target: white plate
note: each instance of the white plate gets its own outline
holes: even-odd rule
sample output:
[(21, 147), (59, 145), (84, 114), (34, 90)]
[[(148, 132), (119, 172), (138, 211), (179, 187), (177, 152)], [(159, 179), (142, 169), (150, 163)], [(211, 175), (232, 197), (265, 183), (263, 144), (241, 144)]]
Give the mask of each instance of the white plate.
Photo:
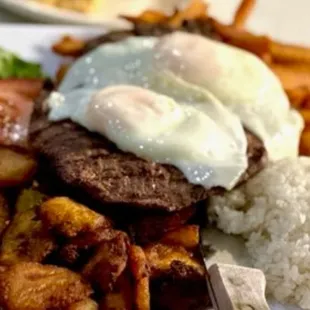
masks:
[[(27, 59), (41, 62), (46, 72), (51, 75), (54, 75), (57, 68), (62, 60), (50, 51), (50, 47), (54, 41), (64, 34), (72, 34), (83, 37), (91, 37), (103, 32), (102, 28), (94, 27), (61, 26), (27, 25), (2, 25), (0, 27), (1, 46), (9, 49), (19, 54)], [(256, 10), (249, 21), (248, 25), (250, 29), (258, 33), (266, 33), (278, 39), (293, 43), (301, 43), (310, 46), (310, 38), (308, 30), (310, 27), (310, 20), (307, 15), (310, 9), (310, 0), (258, 0), (258, 5)], [(217, 17), (224, 21), (229, 22), (231, 19), (232, 13), (239, 1), (237, 0), (210, 0), (210, 11)], [(39, 7), (23, 8), (19, 7), (20, 1), (27, 1), (25, 0), (0, 0), (0, 3), (9, 7), (9, 2), (13, 5), (10, 9), (23, 11), (24, 9), (28, 12), (23, 14), (38, 14), (37, 18), (44, 18), (45, 14)], [(273, 304), (272, 310), (289, 310), (296, 309), (286, 306), (284, 307), (279, 304)], [(77, 22), (79, 17), (75, 17), (70, 20)], [(57, 13), (53, 11), (50, 16)], [(96, 23), (94, 20), (88, 23)], [(129, 2), (134, 0), (125, 0)], [(59, 17), (61, 21), (63, 17)]]
[(84, 25), (103, 25), (109, 28), (122, 28), (130, 26), (127, 22), (118, 18), (118, 15), (123, 14), (131, 14), (136, 15), (148, 8), (160, 9), (169, 12), (171, 12), (180, 1), (178, 0), (103, 0), (106, 4), (101, 12), (94, 14), (85, 14), (74, 12), (68, 10), (55, 8), (51, 6), (30, 0), (0, 0), (0, 6), (14, 13), (32, 20), (45, 23), (86, 24)]

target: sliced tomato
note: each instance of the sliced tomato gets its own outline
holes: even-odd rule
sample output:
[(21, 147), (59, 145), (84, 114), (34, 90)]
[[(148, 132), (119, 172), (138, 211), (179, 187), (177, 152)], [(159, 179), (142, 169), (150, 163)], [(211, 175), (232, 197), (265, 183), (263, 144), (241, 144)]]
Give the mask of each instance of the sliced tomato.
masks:
[(23, 144), (25, 141), (27, 136), (30, 119), (33, 109), (33, 99), (39, 96), (41, 89), (42, 91), (44, 81), (41, 79), (4, 79), (0, 81), (0, 144)]
[(26, 96), (10, 90), (4, 91), (0, 91), (0, 144), (20, 144), (25, 142), (27, 136), (30, 119), (33, 108), (33, 100)]
[(39, 95), (41, 90), (43, 86), (44, 81), (41, 79), (2, 79), (4, 80), (0, 80), (0, 93), (4, 91), (9, 91), (16, 92), (31, 98), (34, 99)]

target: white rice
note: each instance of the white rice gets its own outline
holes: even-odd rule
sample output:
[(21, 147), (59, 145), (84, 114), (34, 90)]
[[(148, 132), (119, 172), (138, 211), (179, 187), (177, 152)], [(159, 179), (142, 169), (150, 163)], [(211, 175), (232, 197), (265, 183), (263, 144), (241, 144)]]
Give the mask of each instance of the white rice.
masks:
[(209, 214), (211, 219), (216, 222), (218, 228), (229, 234), (241, 234), (246, 240), (246, 246), (253, 262), (253, 266), (263, 270), (267, 279), (267, 293), (272, 294), (278, 301), (286, 303), (297, 304), (304, 309), (310, 309), (310, 158), (302, 157), (301, 158), (287, 159), (272, 164), (244, 185), (222, 197), (213, 197), (210, 203)]

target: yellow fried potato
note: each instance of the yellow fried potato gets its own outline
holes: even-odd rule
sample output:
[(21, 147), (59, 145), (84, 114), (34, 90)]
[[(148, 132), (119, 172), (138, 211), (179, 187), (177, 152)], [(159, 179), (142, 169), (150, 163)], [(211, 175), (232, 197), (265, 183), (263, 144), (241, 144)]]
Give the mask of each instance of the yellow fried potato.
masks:
[(160, 243), (171, 245), (174, 245), (181, 246), (187, 249), (192, 249), (198, 246), (199, 244), (199, 227), (196, 225), (186, 225), (167, 233), (161, 240)]
[(77, 38), (68, 35), (63, 37), (60, 41), (55, 43), (52, 48), (55, 53), (64, 56), (70, 56), (75, 57), (81, 55), (85, 46), (85, 42)]
[(112, 292), (107, 293), (100, 304), (100, 310), (133, 310), (132, 292), (132, 288), (129, 277), (126, 273), (119, 277), (116, 286)]
[(93, 211), (85, 206), (74, 201), (66, 197), (57, 197), (48, 200), (42, 204), (39, 209), (40, 217), (47, 226), (55, 231), (61, 235), (71, 238), (75, 237), (80, 234), (83, 233), (97, 230), (100, 227), (104, 227), (108, 228), (111, 227), (110, 221), (104, 216), (100, 214)]
[(151, 277), (159, 277), (163, 274), (168, 272), (172, 269), (174, 264), (181, 265), (183, 266), (183, 271), (185, 277), (187, 272), (191, 272), (195, 271), (196, 274), (203, 276), (205, 273), (205, 268), (194, 258), (192, 254), (187, 251), (182, 247), (176, 246), (170, 246), (162, 244), (157, 244), (146, 247), (144, 251), (149, 265), (151, 270)]
[(35, 209), (31, 209), (26, 211), (16, 214), (7, 228), (4, 233), (0, 250), (0, 263), (5, 264), (9, 264), (21, 262), (41, 262), (47, 255), (51, 253), (56, 246), (54, 239), (44, 227), (41, 221), (37, 219), (37, 217)]
[(301, 136), (300, 147), (300, 151), (301, 155), (305, 155), (310, 156), (310, 130), (308, 131), (304, 131)]
[(70, 306), (67, 310), (98, 310), (98, 304), (94, 301), (91, 299), (88, 299), (81, 301)]
[(15, 212), (17, 213), (21, 212), (40, 206), (43, 202), (46, 196), (38, 191), (33, 189), (24, 189), (20, 194), (17, 200), (15, 208)]
[(4, 196), (0, 193), (0, 234), (1, 236), (4, 230), (7, 226), (10, 218), (9, 216), (9, 212), (7, 204), (7, 202)]
[(0, 147), (0, 187), (5, 187), (17, 185), (22, 183), (30, 179), (34, 172), (36, 167), (36, 163), (32, 157), (26, 154), (19, 153), (8, 148)]
[(146, 258), (143, 250), (141, 247), (133, 245), (134, 246), (130, 246), (129, 253), (129, 263), (130, 269), (132, 273), (134, 281), (134, 286), (133, 291), (135, 310), (150, 310), (151, 306), (150, 305), (150, 298), (149, 275), (149, 270)]
[(4, 272), (0, 273), (0, 307), (9, 310), (20, 310), (65, 309), (77, 302), (87, 299), (92, 292), (90, 286), (84, 281), (80, 275), (69, 270), (55, 266), (43, 265), (36, 263), (20, 263), (8, 267)]
[(106, 293), (113, 290), (114, 286), (118, 279), (125, 269), (127, 264), (128, 256), (127, 250), (128, 248), (128, 238), (126, 234), (121, 231), (116, 237), (111, 240), (102, 242), (93, 256), (89, 261), (84, 267), (82, 271), (83, 276), (91, 283), (95, 286), (99, 288), (102, 292)]

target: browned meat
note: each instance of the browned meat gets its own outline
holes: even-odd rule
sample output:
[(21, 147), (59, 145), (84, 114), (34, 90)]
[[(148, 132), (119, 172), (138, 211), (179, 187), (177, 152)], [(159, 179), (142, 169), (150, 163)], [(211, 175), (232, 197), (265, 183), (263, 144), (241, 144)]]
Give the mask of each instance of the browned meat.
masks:
[[(170, 211), (176, 211), (190, 206), (216, 193), (222, 192), (220, 188), (205, 189), (200, 186), (190, 184), (179, 170), (173, 166), (156, 164), (139, 158), (132, 154), (122, 152), (112, 143), (104, 137), (91, 133), (69, 121), (58, 123), (48, 124), (43, 119), (33, 123), (33, 130), (31, 140), (35, 150), (49, 167), (65, 185), (102, 203), (116, 205), (120, 204), (133, 205), (138, 208), (149, 209), (158, 209)], [(265, 156), (265, 151), (261, 142), (251, 134), (247, 133), (249, 148), (248, 147), (249, 168), (240, 181), (244, 181), (257, 172), (263, 167)]]

